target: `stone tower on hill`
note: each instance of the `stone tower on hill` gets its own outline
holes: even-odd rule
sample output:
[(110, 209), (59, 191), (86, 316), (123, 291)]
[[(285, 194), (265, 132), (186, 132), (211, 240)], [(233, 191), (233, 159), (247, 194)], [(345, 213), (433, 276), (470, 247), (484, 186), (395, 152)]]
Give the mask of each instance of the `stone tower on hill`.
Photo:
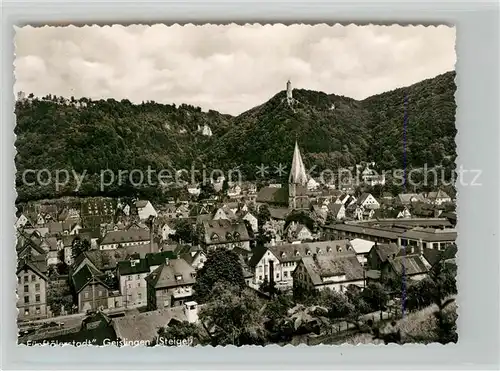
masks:
[(289, 209), (294, 210), (308, 210), (310, 205), (307, 193), (307, 185), (308, 181), (306, 171), (297, 142), (296, 141), (295, 145), (291, 169), (289, 177)]

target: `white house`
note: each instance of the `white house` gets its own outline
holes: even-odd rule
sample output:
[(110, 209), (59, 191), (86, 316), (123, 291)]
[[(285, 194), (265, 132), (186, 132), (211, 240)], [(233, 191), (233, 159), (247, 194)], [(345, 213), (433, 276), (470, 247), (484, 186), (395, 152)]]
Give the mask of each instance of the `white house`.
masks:
[(298, 264), (293, 274), (293, 284), (294, 290), (311, 291), (320, 291), (327, 288), (339, 292), (345, 292), (348, 286), (353, 285), (362, 288), (364, 285), (364, 270), (354, 253), (344, 253), (342, 254), (335, 254), (325, 255), (315, 254), (312, 256), (303, 257)]
[(438, 192), (429, 192), (427, 199), (430, 203), (437, 205), (440, 205), (444, 203), (448, 203), (452, 202), (451, 198), (448, 194), (441, 190), (436, 191)]
[(160, 232), (162, 240), (168, 240), (170, 235), (173, 235), (177, 232), (171, 223), (167, 223), (163, 223), (160, 228)]
[(78, 223), (74, 225), (71, 229), (69, 233), (71, 235), (75, 235), (79, 234), (79, 232), (82, 228), (82, 226)]
[(357, 204), (365, 209), (376, 209), (380, 208), (380, 203), (369, 193), (363, 193), (357, 201)]
[(124, 204), (123, 210), (122, 208), (124, 214), (127, 216), (131, 215), (130, 214), (130, 207), (127, 203), (125, 206)]
[(259, 247), (252, 256), (249, 263), (249, 267), (254, 271), (253, 286), (260, 286), (265, 280), (270, 281), (271, 273), (278, 288), (285, 289), (291, 289), (293, 286), (293, 278), (292, 274), (296, 268), (299, 261), (304, 257), (311, 256), (314, 254), (337, 254), (353, 250), (348, 240), (337, 240), (333, 241), (326, 241), (310, 243), (294, 244), (286, 244), (264, 247)]
[(313, 236), (311, 232), (305, 225), (292, 221), (287, 228), (285, 232), (289, 240), (294, 241), (309, 241), (313, 239)]
[(201, 189), (199, 185), (197, 184), (192, 184), (194, 185), (189, 185), (187, 186), (187, 190), (190, 195), (199, 196), (201, 192)]
[(16, 229), (18, 229), (24, 227), (28, 222), (28, 218), (23, 214), (21, 214), (17, 220), (15, 224)]
[(319, 185), (320, 185), (315, 179), (311, 177), (308, 181), (307, 184), (307, 189), (310, 190), (314, 190), (318, 189)]
[(227, 195), (230, 197), (234, 197), (240, 195), (242, 191), (241, 187), (237, 184), (236, 185), (229, 187), (229, 189), (227, 191)]
[(258, 220), (254, 215), (249, 212), (246, 212), (242, 219), (248, 221), (250, 224), (254, 233), (257, 233), (258, 231)]
[(140, 201), (136, 201), (135, 205), (137, 209), (138, 215), (141, 220), (146, 220), (151, 216), (157, 217), (157, 213), (156, 211), (150, 202), (151, 201), (143, 200), (138, 200)]
[(365, 266), (367, 261), (367, 257), (375, 242), (370, 241), (359, 238), (356, 238), (352, 240), (351, 239), (350, 243), (353, 248), (355, 253), (358, 260), (362, 266)]
[(405, 205), (398, 213), (397, 216), (397, 218), (411, 218), (411, 214), (409, 210)]

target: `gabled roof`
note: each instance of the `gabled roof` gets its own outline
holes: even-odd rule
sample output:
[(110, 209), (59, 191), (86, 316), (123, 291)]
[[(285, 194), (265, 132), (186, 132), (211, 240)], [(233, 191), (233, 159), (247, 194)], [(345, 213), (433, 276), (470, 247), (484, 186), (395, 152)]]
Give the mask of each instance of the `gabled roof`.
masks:
[(205, 221), (203, 223), (205, 232), (204, 237), (205, 242), (207, 245), (212, 244), (218, 244), (231, 242), (236, 241), (249, 241), (250, 239), (245, 223), (241, 222), (233, 223), (227, 220), (219, 219), (221, 220), (217, 220)]
[(397, 255), (399, 254), (401, 249), (399, 248), (397, 244), (393, 243), (387, 244), (380, 244), (376, 243), (372, 248), (378, 256), (381, 261), (382, 262), (383, 262), (387, 261), (390, 256)]
[(296, 244), (287, 244), (271, 246), (261, 246), (252, 250), (253, 254), (249, 262), (249, 267), (255, 267), (267, 251), (271, 252), (281, 263), (286, 262), (295, 262), (300, 261), (302, 257), (311, 256), (314, 254), (350, 254), (354, 256), (356, 255), (349, 242), (349, 241), (344, 239), (345, 240), (337, 240), (316, 242)]
[(150, 253), (146, 254), (145, 258), (149, 267), (154, 266), (158, 266), (164, 263), (165, 263), (166, 259), (172, 260), (173, 259), (177, 259), (177, 254), (172, 251), (161, 251), (163, 252), (154, 253)]
[(288, 205), (288, 189), (285, 187), (262, 187), (258, 192), (257, 196), (256, 201), (260, 203), (266, 203), (278, 205)]
[(397, 274), (401, 274), (410, 275), (414, 275), (426, 273), (430, 268), (430, 264), (426, 261), (424, 257), (418, 254), (413, 255), (401, 255), (394, 258), (388, 260), (391, 266)]
[(131, 229), (125, 230), (111, 231), (107, 233), (101, 242), (101, 245), (106, 244), (111, 244), (128, 243), (133, 242), (146, 241), (150, 239), (150, 231), (145, 229), (129, 228)]
[(88, 284), (88, 283), (93, 281), (97, 282), (107, 288), (110, 287), (105, 283), (104, 283), (102, 279), (103, 273), (97, 270), (89, 265), (84, 265), (81, 269), (76, 272), (72, 277), (73, 284), (75, 289), (76, 293), (78, 293), (84, 289)]
[(16, 275), (20, 273), (22, 270), (27, 269), (33, 272), (46, 281), (48, 281), (48, 276), (46, 275), (47, 271), (47, 266), (45, 260), (36, 260), (22, 259), (18, 261), (18, 267), (17, 265)]
[(150, 201), (144, 200), (139, 200), (135, 202), (135, 206), (138, 208), (142, 208), (146, 207), (149, 202)]
[(149, 267), (148, 263), (146, 259), (135, 259), (131, 258), (126, 260), (118, 262), (117, 266), (117, 270), (120, 275), (124, 275), (139, 274), (149, 272)]
[(273, 208), (269, 207), (268, 209), (270, 213), (271, 218), (279, 220), (285, 220), (287, 216), (290, 213), (290, 209), (286, 208)]
[[(189, 285), (195, 283), (195, 271), (184, 259), (176, 259), (168, 262), (168, 264), (164, 263), (154, 270), (151, 274), (146, 277), (147, 283), (156, 289), (158, 289), (178, 286), (181, 285)], [(178, 275), (181, 279), (177, 279)]]
[(328, 254), (326, 255), (309, 256), (301, 258), (301, 261), (310, 277), (313, 284), (318, 285), (324, 284), (323, 279), (334, 276), (345, 276), (345, 281), (355, 281), (364, 279), (363, 272), (363, 268), (356, 257), (351, 254), (342, 254), (334, 255)]

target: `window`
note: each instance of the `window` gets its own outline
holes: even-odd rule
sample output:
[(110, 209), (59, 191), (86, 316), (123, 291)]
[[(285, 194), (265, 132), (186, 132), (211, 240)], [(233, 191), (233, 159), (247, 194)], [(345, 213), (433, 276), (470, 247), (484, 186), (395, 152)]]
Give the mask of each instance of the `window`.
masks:
[(24, 303), (27, 304), (29, 303), (29, 296), (25, 296), (24, 299)]
[(84, 298), (87, 299), (89, 298), (89, 293), (87, 292), (84, 293)]
[(36, 284), (35, 285), (35, 291), (40, 291), (40, 284), (38, 283)]
[(175, 275), (176, 282), (177, 281), (183, 280), (182, 279), (182, 275)]
[(131, 284), (128, 284), (128, 288), (131, 289)]
[(40, 302), (40, 295), (36, 295), (35, 297), (35, 301), (38, 302)]
[(25, 309), (24, 314), (26, 316), (27, 316), (31, 313), (29, 313), (29, 309)]
[(24, 292), (27, 293), (29, 292), (29, 286), (28, 285), (24, 285)]
[(137, 275), (136, 278), (138, 280), (141, 278), (140, 275)]
[(36, 307), (36, 314), (40, 314), (41, 312), (41, 311), (40, 307)]
[(102, 290), (99, 290), (98, 292), (98, 296), (101, 297), (103, 295)]
[(140, 282), (138, 282), (137, 285), (137, 287), (140, 287)]
[(130, 281), (132, 280), (132, 276), (130, 274), (128, 277), (127, 275), (127, 280)]
[(259, 278), (259, 280), (262, 280), (262, 275), (260, 275)]
[(283, 274), (283, 276), (285, 279), (288, 275), (288, 273), (286, 270)]
[(26, 275), (22, 278), (24, 279), (24, 283), (28, 283), (29, 281), (29, 276)]
[(36, 279), (36, 275), (31, 275), (31, 281), (35, 281)]

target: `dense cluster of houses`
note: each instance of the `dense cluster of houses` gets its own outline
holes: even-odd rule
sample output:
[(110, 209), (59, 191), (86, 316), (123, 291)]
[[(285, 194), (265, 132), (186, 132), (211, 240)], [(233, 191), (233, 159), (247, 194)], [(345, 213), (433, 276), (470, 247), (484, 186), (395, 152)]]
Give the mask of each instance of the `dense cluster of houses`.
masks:
[[(103, 198), (82, 199), (77, 202), (35, 203), (24, 208), (16, 220), (18, 268), (18, 305), (20, 321), (53, 317), (51, 295), (57, 295), (52, 286), (65, 281), (72, 295), (72, 305), (57, 311), (62, 314), (97, 310), (112, 311), (142, 307), (151, 312), (192, 303), (194, 285), (198, 272), (203, 266), (210, 251), (222, 248), (233, 250), (238, 254), (247, 285), (258, 291), (264, 282), (273, 282), (279, 290), (321, 290), (328, 287), (343, 292), (350, 284), (362, 288), (368, 279), (375, 279), (382, 274), (401, 274), (402, 270), (412, 279), (421, 279), (442, 254), (454, 256), (456, 235), (454, 213), (447, 212), (445, 207), (454, 201), (441, 190), (425, 194), (402, 194), (394, 198), (388, 196), (376, 197), (367, 192), (355, 197), (352, 193), (321, 186), (307, 177), (299, 149), (296, 145), (288, 185), (271, 184), (258, 190), (254, 184), (229, 184), (223, 195), (221, 181), (214, 184), (216, 194), (209, 199), (194, 201), (181, 199), (157, 205), (147, 200), (127, 200)], [(312, 223), (308, 223), (288, 217), (298, 211), (304, 213)], [(198, 185), (188, 185), (187, 194), (200, 195)], [(197, 238), (185, 236), (186, 227)], [(268, 236), (266, 243), (258, 238), (262, 235)]]

